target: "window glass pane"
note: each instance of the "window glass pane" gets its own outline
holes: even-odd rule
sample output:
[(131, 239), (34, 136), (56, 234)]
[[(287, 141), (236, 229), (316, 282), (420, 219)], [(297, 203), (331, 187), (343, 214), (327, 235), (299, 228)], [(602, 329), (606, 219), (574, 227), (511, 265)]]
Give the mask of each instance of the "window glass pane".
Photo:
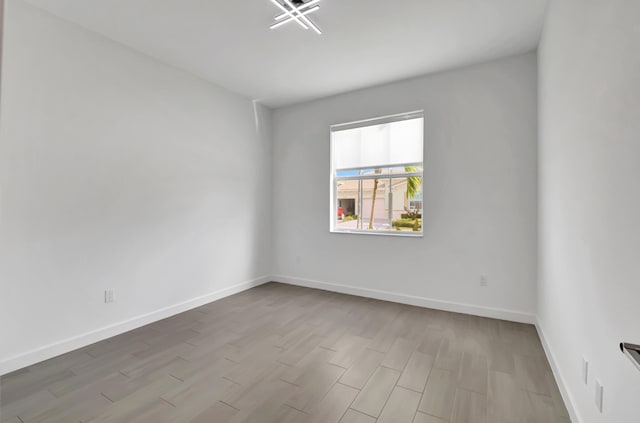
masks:
[(387, 172), (392, 174), (405, 173), (423, 172), (423, 168), (422, 165), (414, 165), (410, 166), (406, 166), (394, 167), (390, 168)]
[(368, 230), (390, 230), (389, 209), (389, 178), (381, 178), (379, 179), (369, 179), (363, 181), (362, 210), (362, 219), (363, 229)]
[(422, 177), (410, 177), (390, 178), (381, 174), (379, 179), (358, 179), (342, 180), (337, 182), (337, 203), (335, 219), (335, 230), (405, 231), (422, 232), (422, 200), (414, 200), (422, 197)]
[(334, 217), (336, 220), (336, 230), (354, 230), (361, 229), (360, 212), (360, 194), (361, 180), (345, 180), (337, 182), (337, 191), (336, 195), (337, 201), (336, 213)]
[(392, 178), (393, 196), (393, 216), (391, 224), (393, 230), (398, 231), (422, 232), (422, 201), (411, 200), (416, 197), (422, 197), (422, 177), (405, 177), (403, 178)]
[(410, 210), (414, 211), (417, 210), (419, 211), (422, 210), (422, 201), (420, 200), (410, 200), (410, 204), (409, 206)]
[(365, 169), (361, 169), (361, 175), (368, 175), (381, 174), (388, 170), (389, 169), (381, 168), (363, 168)]
[(360, 170), (340, 170), (336, 172), (336, 176), (341, 177), (345, 177), (356, 176), (360, 174)]
[(351, 177), (360, 176), (383, 175), (394, 175), (406, 173), (422, 173), (423, 170), (422, 165), (410, 165), (412, 166), (389, 167), (370, 168), (366, 168), (343, 170), (336, 170), (336, 177)]

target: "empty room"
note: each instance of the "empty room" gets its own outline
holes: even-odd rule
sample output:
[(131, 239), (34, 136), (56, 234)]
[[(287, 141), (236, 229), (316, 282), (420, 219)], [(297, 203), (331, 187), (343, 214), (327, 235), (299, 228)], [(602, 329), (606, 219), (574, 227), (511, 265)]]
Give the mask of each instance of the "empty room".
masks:
[(0, 423), (640, 423), (640, 0), (0, 0)]

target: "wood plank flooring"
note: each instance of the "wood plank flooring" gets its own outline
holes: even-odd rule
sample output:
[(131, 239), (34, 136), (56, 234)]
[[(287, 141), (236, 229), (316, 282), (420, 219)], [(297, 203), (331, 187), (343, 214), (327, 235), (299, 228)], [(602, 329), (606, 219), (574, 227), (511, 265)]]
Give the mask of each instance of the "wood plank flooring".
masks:
[(70, 422), (289, 423), (374, 423), (569, 423), (569, 418), (533, 326), (409, 306), (281, 284), (270, 283), (21, 370), (0, 378), (0, 419), (2, 423)]

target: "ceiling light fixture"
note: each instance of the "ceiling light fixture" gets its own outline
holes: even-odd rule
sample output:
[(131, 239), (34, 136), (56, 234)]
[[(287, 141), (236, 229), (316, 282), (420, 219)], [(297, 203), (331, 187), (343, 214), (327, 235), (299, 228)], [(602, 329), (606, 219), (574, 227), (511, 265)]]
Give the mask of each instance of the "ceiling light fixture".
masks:
[(275, 23), (269, 28), (273, 29), (292, 21), (296, 21), (301, 26), (305, 29), (312, 28), (317, 34), (322, 34), (321, 30), (311, 21), (305, 16), (318, 10), (320, 6), (310, 7), (316, 4), (321, 0), (313, 0), (305, 2), (304, 0), (270, 0), (285, 13), (283, 13), (275, 17)]
[[(288, 15), (284, 14), (285, 18), (276, 23), (271, 25), (270, 28), (273, 29), (292, 21), (295, 18), (288, 17)], [(319, 10), (319, 6), (317, 6), (310, 9), (304, 11), (303, 14), (305, 16), (318, 10)]]
[(285, 14), (289, 16), (292, 20), (294, 20), (299, 24), (305, 29), (309, 29), (308, 28), (303, 22), (298, 19), (296, 15), (295, 15), (276, 0), (271, 0), (272, 4), (273, 3), (285, 12)]
[[(299, 6), (298, 9), (300, 11), (304, 10), (320, 2), (320, 0), (313, 0), (306, 2)], [(288, 16), (287, 12), (282, 14), (275, 17), (275, 20), (278, 21)], [(316, 7), (319, 8), (319, 6)]]

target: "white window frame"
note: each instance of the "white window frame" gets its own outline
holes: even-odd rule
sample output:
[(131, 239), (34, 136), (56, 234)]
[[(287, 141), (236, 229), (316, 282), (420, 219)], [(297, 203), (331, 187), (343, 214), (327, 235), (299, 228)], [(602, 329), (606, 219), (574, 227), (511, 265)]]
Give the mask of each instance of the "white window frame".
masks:
[[(424, 237), (424, 221), (420, 232), (386, 229), (382, 230), (356, 229), (340, 229), (336, 228), (338, 203), (338, 185), (339, 181), (354, 180), (360, 181), (360, 186), (356, 203), (362, 205), (363, 198), (362, 180), (387, 179), (390, 185), (392, 180), (414, 176), (420, 176), (424, 182), (424, 171), (414, 172), (392, 173), (372, 175), (373, 174), (348, 176), (337, 176), (337, 172), (334, 166), (334, 139), (333, 134), (337, 131), (377, 125), (411, 119), (422, 118), (424, 123), (424, 110), (410, 112), (334, 125), (330, 125), (330, 232), (340, 234), (357, 234), (405, 237)], [(424, 168), (424, 156), (422, 162), (389, 165), (381, 168), (417, 167)], [(389, 222), (392, 222), (393, 205), (389, 205)], [(388, 200), (382, 196), (379, 200), (392, 202), (392, 192)], [(423, 184), (420, 185), (421, 198), (424, 198)], [(339, 171), (360, 170), (360, 168), (341, 169)], [(362, 215), (362, 207), (360, 206), (358, 214)], [(424, 151), (424, 127), (423, 129), (423, 153)], [(358, 216), (361, 223), (364, 216)], [(424, 208), (420, 212), (424, 215)], [(424, 199), (422, 201), (424, 206)]]

